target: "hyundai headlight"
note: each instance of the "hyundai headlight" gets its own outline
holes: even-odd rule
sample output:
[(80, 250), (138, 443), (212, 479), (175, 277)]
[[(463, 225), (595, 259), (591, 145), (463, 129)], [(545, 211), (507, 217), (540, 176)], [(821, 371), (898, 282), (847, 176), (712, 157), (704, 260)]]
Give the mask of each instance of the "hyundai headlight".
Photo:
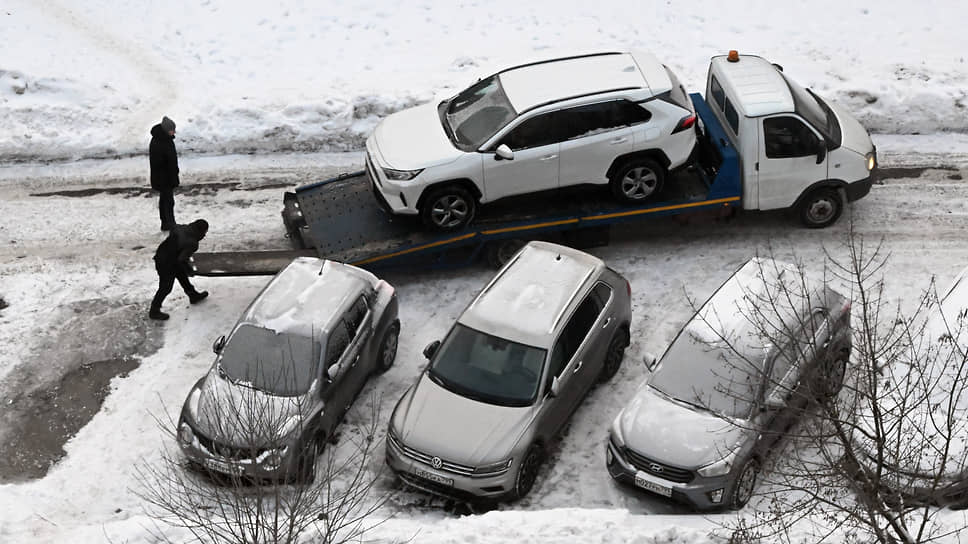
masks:
[(276, 448), (268, 449), (263, 452), (257, 457), (256, 462), (260, 464), (265, 470), (274, 470), (281, 466), (287, 450), (287, 446), (280, 448)]
[(479, 475), (504, 472), (513, 464), (513, 458), (511, 458), (506, 460), (481, 466), (475, 467), (474, 474)]
[(182, 422), (179, 427), (177, 436), (179, 441), (186, 446), (194, 442), (194, 433), (193, 431), (187, 422)]
[(398, 170), (386, 168), (382, 168), (385, 175), (389, 180), (402, 181), (411, 180), (421, 173), (423, 169), (411, 170)]
[(729, 473), (735, 462), (739, 449), (737, 448), (720, 460), (700, 468), (696, 471), (702, 476), (707, 477), (721, 476)]

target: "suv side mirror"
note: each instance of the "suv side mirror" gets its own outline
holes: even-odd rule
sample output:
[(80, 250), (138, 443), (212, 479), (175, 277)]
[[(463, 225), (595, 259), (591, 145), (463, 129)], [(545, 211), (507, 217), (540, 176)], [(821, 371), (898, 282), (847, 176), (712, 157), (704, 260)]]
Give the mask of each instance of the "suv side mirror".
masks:
[(826, 143), (821, 139), (818, 144), (817, 151), (817, 155), (816, 164), (821, 164), (824, 160), (826, 156), (827, 149), (826, 148)]
[(556, 375), (552, 380), (548, 393), (549, 397), (558, 397), (560, 390), (560, 384), (559, 379)]
[(646, 366), (649, 370), (653, 370), (657, 363), (657, 359), (655, 355), (647, 352), (643, 357), (643, 361)]
[(781, 387), (777, 387), (768, 395), (761, 407), (761, 411), (774, 410), (780, 409), (785, 407), (786, 403), (782, 397)]
[(422, 352), (425, 358), (429, 360), (433, 357), (439, 348), (441, 344), (441, 340), (435, 340), (427, 345)]
[(222, 335), (216, 339), (213, 343), (212, 347), (214, 354), (220, 354), (224, 347), (226, 342), (226, 336)]
[(513, 160), (514, 156), (513, 151), (505, 144), (500, 144), (495, 150), (495, 160)]

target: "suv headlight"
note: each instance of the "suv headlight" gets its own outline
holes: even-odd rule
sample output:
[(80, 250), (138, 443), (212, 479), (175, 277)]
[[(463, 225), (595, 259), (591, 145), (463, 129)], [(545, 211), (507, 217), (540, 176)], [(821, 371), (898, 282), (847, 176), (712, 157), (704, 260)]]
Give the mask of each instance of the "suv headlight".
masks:
[(183, 421), (179, 427), (177, 436), (179, 441), (180, 442), (185, 445), (191, 444), (194, 440), (194, 433), (188, 423)]
[(388, 179), (398, 181), (402, 181), (411, 180), (421, 173), (423, 169), (411, 170), (398, 170), (386, 168), (381, 168)]
[(865, 156), (867, 169), (870, 172), (875, 168), (876, 164), (876, 152), (872, 151)]
[(286, 447), (279, 448), (267, 449), (262, 454), (257, 457), (256, 462), (260, 464), (265, 470), (274, 470), (279, 467), (282, 463), (288, 448)]
[(723, 458), (715, 462), (700, 468), (696, 471), (703, 477), (711, 477), (724, 475), (730, 472), (738, 454), (739, 448), (736, 448)]
[(474, 472), (475, 475), (481, 475), (493, 473), (498, 473), (506, 471), (513, 464), (513, 458), (511, 458), (506, 460), (481, 466), (475, 467)]

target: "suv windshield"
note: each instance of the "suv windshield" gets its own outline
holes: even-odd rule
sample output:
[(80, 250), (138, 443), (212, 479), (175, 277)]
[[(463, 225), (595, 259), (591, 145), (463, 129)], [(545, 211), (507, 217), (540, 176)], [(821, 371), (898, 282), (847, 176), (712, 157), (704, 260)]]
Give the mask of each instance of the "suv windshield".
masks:
[(478, 82), (448, 101), (443, 102), (443, 124), (456, 147), (466, 151), (476, 150), (489, 138), (517, 116), (504, 91), (499, 78), (495, 75)]
[[(672, 398), (711, 412), (733, 418), (749, 418), (758, 392), (763, 368), (754, 368), (746, 361), (739, 357), (727, 357), (726, 350), (705, 343), (683, 330), (663, 356), (660, 364), (649, 383), (651, 387)], [(761, 365), (760, 358), (744, 357)]]
[(840, 127), (835, 115), (829, 107), (819, 96), (790, 79), (780, 72), (790, 90), (794, 100), (794, 110), (805, 119), (824, 136), (828, 143), (833, 144), (834, 148), (839, 147), (842, 142)]
[(262, 327), (247, 324), (239, 327), (223, 349), (219, 366), (223, 374), (233, 382), (278, 396), (295, 396), (307, 393), (314, 378), (321, 351), (318, 343), (309, 338), (290, 334), (280, 334)]
[(429, 377), (443, 387), (457, 394), (486, 403), (505, 406), (527, 406), (533, 403), (537, 395), (546, 350), (521, 344), (483, 333), (458, 323), (439, 349), (428, 370)]

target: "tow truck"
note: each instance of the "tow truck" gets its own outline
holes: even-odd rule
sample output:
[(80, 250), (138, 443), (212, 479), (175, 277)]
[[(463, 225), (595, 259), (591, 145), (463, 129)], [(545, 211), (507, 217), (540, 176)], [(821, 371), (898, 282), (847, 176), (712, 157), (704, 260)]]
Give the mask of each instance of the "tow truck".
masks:
[(762, 58), (733, 52), (710, 59), (705, 98), (697, 93), (689, 95), (699, 117), (696, 153), (688, 166), (672, 173), (657, 198), (639, 205), (618, 204), (605, 190), (597, 192), (584, 188), (559, 190), (542, 196), (538, 207), (533, 196), (496, 203), (486, 208), (465, 229), (444, 233), (427, 231), (417, 219), (385, 213), (374, 194), (371, 180), (365, 171), (353, 172), (299, 187), (284, 195), (282, 217), (287, 233), (298, 249), (267, 252), (195, 254), (195, 273), (203, 276), (273, 274), (297, 255), (313, 255), (371, 269), (401, 266), (464, 266), (484, 256), (493, 266), (502, 264), (529, 239), (553, 239), (581, 248), (607, 244), (611, 224), (712, 209), (726, 214), (741, 210), (793, 209), (807, 228), (823, 228), (837, 221), (847, 203), (863, 197), (870, 191), (877, 169), (876, 150), (866, 130), (848, 113), (786, 77), (781, 67)]

